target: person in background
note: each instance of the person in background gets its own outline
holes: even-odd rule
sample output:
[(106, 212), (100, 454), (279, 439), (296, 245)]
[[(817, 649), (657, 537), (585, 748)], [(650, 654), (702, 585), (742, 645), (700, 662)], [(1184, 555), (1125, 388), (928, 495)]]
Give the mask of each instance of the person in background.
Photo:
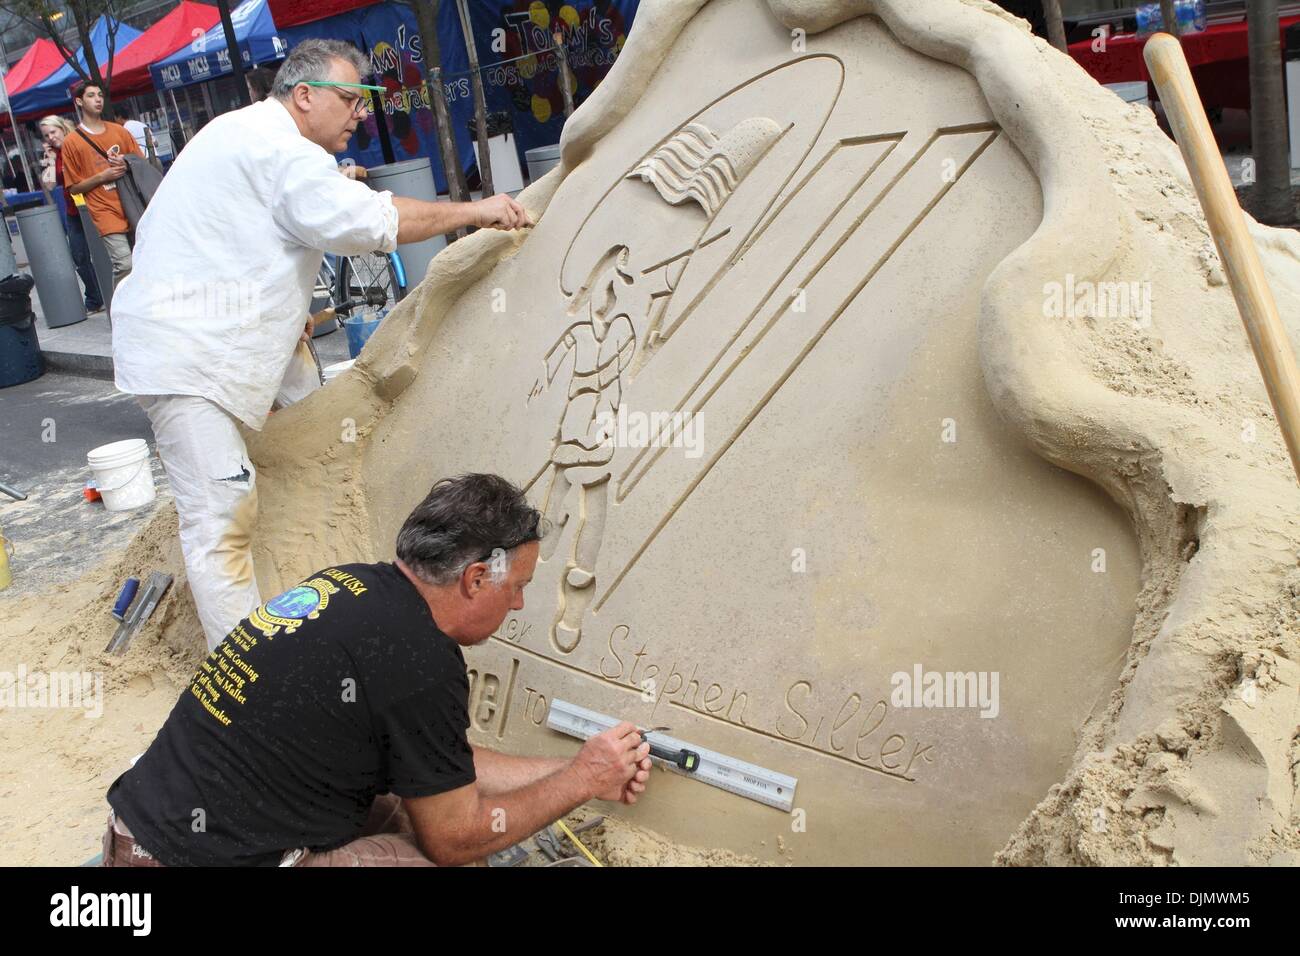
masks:
[(133, 117), (129, 107), (124, 105), (114, 107), (115, 113), (122, 125), (135, 139), (142, 155), (148, 157), (148, 149), (146, 125)]
[(41, 130), (43, 143), (39, 177), (42, 188), (51, 191), (61, 185), (56, 172), (56, 167), (58, 151), (50, 146), (48, 142), (44, 142), (44, 129)]
[(135, 138), (120, 125), (102, 120), (105, 104), (104, 88), (92, 81), (86, 81), (74, 87), (74, 100), (82, 116), (82, 122), (65, 139), (62, 153), (65, 191), (84, 196), (93, 221), (103, 240), (112, 262), (114, 288), (132, 270), (132, 250), (128, 225), (115, 184), (126, 174), (126, 162), (122, 157), (129, 153), (142, 155)]
[[(64, 222), (74, 263), (85, 290), (85, 308), (88, 314), (100, 311), (104, 308), (103, 298), (93, 267), (85, 232), (72, 196), (65, 188), (63, 196), (64, 206)], [(46, 150), (53, 154), (51, 188), (63, 183), (63, 168), (62, 149), (67, 136), (73, 133), (74, 127), (71, 122), (59, 116), (50, 115), (41, 119), (38, 125)]]
[(256, 103), (266, 99), (270, 95), (277, 71), (269, 67), (259, 66), (245, 73), (245, 80), (252, 103)]

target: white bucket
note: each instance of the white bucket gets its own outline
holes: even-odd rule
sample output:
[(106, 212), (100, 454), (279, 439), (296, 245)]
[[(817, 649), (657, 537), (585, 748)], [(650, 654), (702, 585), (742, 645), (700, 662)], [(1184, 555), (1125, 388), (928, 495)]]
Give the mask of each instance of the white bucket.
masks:
[(325, 366), (322, 371), (325, 383), (327, 383), (352, 368), (355, 362), (355, 359), (345, 361)]
[(106, 510), (112, 512), (135, 509), (155, 500), (155, 488), (148, 445), (144, 439), (127, 439), (95, 448), (87, 454), (87, 461), (94, 475), (95, 485), (103, 500)]

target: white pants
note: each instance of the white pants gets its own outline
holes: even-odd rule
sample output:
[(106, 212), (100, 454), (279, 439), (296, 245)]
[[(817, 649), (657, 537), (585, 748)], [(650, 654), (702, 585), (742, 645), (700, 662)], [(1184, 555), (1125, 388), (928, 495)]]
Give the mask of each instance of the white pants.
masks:
[(136, 396), (151, 421), (158, 450), (174, 496), (179, 522), (179, 534), (190, 587), (209, 650), (215, 649), (234, 626), (261, 603), (252, 561), (251, 534), (257, 516), (256, 473), (234, 418), (213, 402), (192, 395)]
[[(251, 538), (257, 515), (256, 474), (235, 418), (212, 401), (192, 395), (136, 396), (151, 421), (158, 451), (174, 496), (179, 522), (179, 534), (190, 587), (210, 651), (216, 648), (237, 623), (261, 604), (251, 549)], [(300, 345), (286, 372), (274, 405), (281, 408), (301, 399), (320, 386), (315, 364), (305, 345)]]

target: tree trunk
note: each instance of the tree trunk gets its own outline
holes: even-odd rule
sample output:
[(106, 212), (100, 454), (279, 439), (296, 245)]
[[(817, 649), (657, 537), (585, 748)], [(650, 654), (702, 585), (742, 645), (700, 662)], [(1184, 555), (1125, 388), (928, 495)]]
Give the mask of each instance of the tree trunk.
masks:
[(1291, 196), (1287, 127), (1284, 114), (1283, 71), (1281, 58), (1277, 0), (1247, 0), (1250, 92), (1251, 148), (1255, 164), (1256, 181), (1253, 186), (1252, 214), (1261, 222), (1276, 225), (1288, 224), (1295, 219), (1295, 211)]
[(1053, 46), (1062, 52), (1068, 54), (1068, 49), (1059, 0), (1043, 0), (1042, 6), (1046, 21), (1049, 40)]
[(570, 81), (571, 73), (568, 66), (564, 35), (560, 30), (552, 35), (558, 62), (558, 75), (566, 119), (574, 113), (574, 105)]
[[(468, 192), (451, 128), (449, 113), (443, 90), (440, 49), (436, 29), (439, 0), (428, 2), (414, 0), (411, 4), (421, 36), (425, 84), (435, 115), (440, 153), (451, 201), (464, 203), (468, 198)], [(468, 234), (465, 230), (459, 229), (447, 236), (449, 243)]]
[(478, 164), (482, 195), (487, 197), (495, 194), (492, 181), (489, 139), (487, 132), (486, 105), (475, 40), (466, 0), (456, 0), (457, 8), (465, 42), (470, 69), (470, 77), (474, 103), (476, 134), (478, 149)]

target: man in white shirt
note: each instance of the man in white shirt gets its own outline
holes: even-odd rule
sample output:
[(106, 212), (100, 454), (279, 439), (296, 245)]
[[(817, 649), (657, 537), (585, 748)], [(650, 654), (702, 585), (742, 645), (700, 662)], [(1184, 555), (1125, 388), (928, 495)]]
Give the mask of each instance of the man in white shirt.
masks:
[(115, 105), (114, 109), (122, 125), (132, 136), (136, 140), (142, 156), (149, 157), (148, 144), (145, 123), (133, 118), (129, 106)]
[(113, 300), (113, 344), (116, 385), (136, 397), (149, 416), (174, 496), (190, 586), (210, 650), (260, 602), (249, 541), (256, 516), (255, 472), (237, 423), (260, 431), (276, 398), (287, 399), (290, 362), (304, 329), (314, 282), (325, 252), (347, 255), (394, 250), (398, 243), (415, 242), (465, 226), (513, 229), (533, 224), (523, 206), (503, 194), (471, 203), (431, 203), (381, 192), (340, 175), (333, 154), (344, 149), (366, 109), (360, 75), (370, 65), (356, 49), (340, 41), (308, 40), (296, 46), (281, 66), (271, 98), (211, 120), (182, 151), (155, 194), (138, 226), (133, 271), (119, 286)]

